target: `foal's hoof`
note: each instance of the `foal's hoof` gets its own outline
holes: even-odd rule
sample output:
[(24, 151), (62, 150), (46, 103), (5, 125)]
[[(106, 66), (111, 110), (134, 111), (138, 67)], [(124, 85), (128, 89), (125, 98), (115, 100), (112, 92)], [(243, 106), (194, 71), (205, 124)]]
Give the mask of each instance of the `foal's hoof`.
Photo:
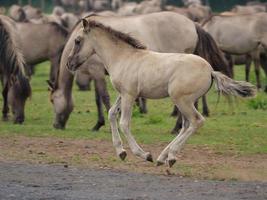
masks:
[(123, 162), (127, 156), (127, 155), (126, 151), (123, 151), (118, 155)]
[(170, 159), (169, 161), (168, 159), (168, 164), (170, 168), (176, 163), (176, 160), (174, 159)]
[(149, 152), (146, 156), (146, 161), (153, 162), (153, 158), (151, 154)]
[(156, 166), (161, 166), (165, 164), (164, 162), (158, 160), (156, 164)]

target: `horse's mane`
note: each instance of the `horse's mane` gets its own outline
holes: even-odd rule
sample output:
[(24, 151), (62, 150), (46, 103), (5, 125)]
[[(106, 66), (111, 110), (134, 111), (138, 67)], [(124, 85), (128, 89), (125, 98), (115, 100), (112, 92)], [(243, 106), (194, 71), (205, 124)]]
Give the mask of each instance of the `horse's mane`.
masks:
[(16, 84), (17, 93), (20, 97), (25, 98), (29, 97), (31, 94), (31, 89), (28, 78), (26, 77), (25, 70), (25, 62), (23, 56), (15, 38), (14, 30), (11, 29), (11, 24), (10, 27), (7, 24), (10, 22), (3, 22), (4, 18), (0, 18), (0, 57), (1, 63), (3, 70), (4, 76), (7, 76), (8, 81), (11, 81), (12, 77), (15, 77), (19, 83), (20, 84)]
[(113, 28), (103, 25), (103, 24), (93, 20), (89, 20), (89, 26), (90, 28), (94, 28), (96, 27), (101, 29), (107, 32), (113, 36), (127, 43), (131, 46), (137, 49), (146, 49), (148, 48), (144, 45), (138, 40), (132, 37), (128, 34), (115, 30)]
[(49, 24), (53, 27), (54, 27), (55, 30), (66, 38), (67, 38), (67, 37), (69, 34), (68, 30), (63, 27), (57, 23), (55, 22), (48, 22), (48, 24)]
[(11, 29), (12, 24), (11, 23), (8, 27), (9, 22), (8, 21), (4, 22), (5, 18), (0, 18), (0, 44), (1, 42), (0, 49), (0, 53), (1, 61), (4, 66), (9, 68), (9, 72), (12, 73), (16, 71), (22, 71), (24, 75), (25, 73), (25, 63), (23, 55), (18, 47), (17, 41), (16, 41), (14, 32)]

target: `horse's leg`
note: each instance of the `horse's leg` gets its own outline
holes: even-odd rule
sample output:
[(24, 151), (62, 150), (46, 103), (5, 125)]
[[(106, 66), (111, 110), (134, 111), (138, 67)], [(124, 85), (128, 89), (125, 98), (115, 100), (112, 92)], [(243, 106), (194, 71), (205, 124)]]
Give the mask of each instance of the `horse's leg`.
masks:
[(115, 147), (117, 155), (123, 160), (126, 158), (127, 154), (125, 150), (123, 148), (122, 144), (122, 140), (121, 140), (117, 125), (117, 120), (116, 115), (120, 110), (121, 102), (121, 98), (122, 97), (118, 96), (114, 104), (109, 111), (109, 119), (111, 127), (112, 135), (113, 146)]
[(152, 156), (149, 152), (145, 152), (137, 143), (130, 131), (130, 124), (131, 120), (132, 108), (134, 104), (135, 100), (135, 98), (129, 95), (123, 95), (121, 101), (121, 111), (120, 126), (123, 133), (124, 133), (129, 145), (130, 149), (132, 150), (133, 154), (142, 158), (148, 161), (154, 162), (153, 161)]
[(176, 162), (177, 158), (176, 159), (176, 154), (180, 151), (182, 147), (185, 143), (188, 138), (199, 128), (203, 125), (204, 121), (204, 117), (197, 111), (193, 104), (193, 102), (187, 99), (184, 98), (177, 101), (177, 105), (179, 109), (183, 115), (187, 120), (186, 119), (187, 124), (185, 124), (186, 127), (183, 132), (176, 137), (172, 143), (169, 148), (168, 156), (167, 160), (170, 167)]
[(207, 102), (206, 95), (203, 95), (202, 98), (203, 111), (203, 115), (208, 117), (209, 115), (209, 111)]
[(259, 59), (257, 58), (254, 59), (255, 71), (257, 84), (257, 88), (260, 89), (261, 88), (260, 73), (260, 66)]
[[(261, 53), (260, 58), (260, 60), (261, 66), (264, 71), (266, 78), (267, 76), (267, 55), (266, 54), (267, 52), (263, 52), (265, 53)], [(265, 91), (267, 94), (267, 86), (266, 84), (264, 92)]]
[(6, 83), (5, 85), (3, 84), (4, 89), (3, 89), (2, 93), (3, 99), (3, 107), (2, 112), (3, 116), (2, 117), (3, 121), (7, 121), (8, 119), (9, 108), (8, 105), (8, 87)]
[(171, 116), (174, 116), (172, 117), (177, 116), (179, 115), (179, 113), (178, 108), (175, 106), (174, 105), (173, 110), (171, 114)]
[(101, 96), (101, 100), (102, 100), (105, 106), (107, 111), (109, 111), (110, 107), (110, 98), (107, 88), (107, 86), (105, 78), (100, 78), (102, 79), (96, 79), (95, 82), (95, 87), (100, 95)]
[(58, 57), (61, 55), (57, 55), (50, 58), (51, 67), (50, 68), (49, 80), (53, 83), (55, 83), (57, 79), (58, 73), (58, 69), (60, 64), (59, 62), (60, 58)]
[(247, 77), (245, 77), (247, 82), (249, 82), (250, 66), (251, 68), (252, 59), (250, 55), (246, 55), (245, 71), (245, 76)]
[(94, 131), (98, 131), (99, 130), (101, 126), (105, 125), (105, 121), (103, 111), (101, 99), (101, 95), (99, 94), (98, 87), (96, 87), (96, 80), (95, 83), (95, 98), (97, 107), (98, 115), (98, 119), (97, 123), (93, 128), (92, 130)]
[(178, 109), (177, 110), (177, 118), (175, 126), (171, 132), (173, 134), (178, 134), (179, 131), (182, 127), (183, 119), (182, 121), (182, 116)]
[(145, 98), (140, 97), (137, 99), (140, 113), (147, 113), (146, 100)]

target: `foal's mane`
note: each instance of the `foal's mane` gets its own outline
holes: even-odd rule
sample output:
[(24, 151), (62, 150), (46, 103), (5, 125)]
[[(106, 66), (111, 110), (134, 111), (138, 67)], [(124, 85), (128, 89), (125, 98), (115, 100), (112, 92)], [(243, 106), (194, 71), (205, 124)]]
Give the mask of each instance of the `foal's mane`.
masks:
[(105, 31), (115, 37), (127, 43), (131, 46), (137, 49), (147, 49), (147, 47), (138, 40), (134, 38), (128, 34), (115, 30), (113, 28), (103, 25), (103, 24), (93, 20), (89, 20), (88, 23), (90, 28), (94, 28), (96, 27), (101, 29)]

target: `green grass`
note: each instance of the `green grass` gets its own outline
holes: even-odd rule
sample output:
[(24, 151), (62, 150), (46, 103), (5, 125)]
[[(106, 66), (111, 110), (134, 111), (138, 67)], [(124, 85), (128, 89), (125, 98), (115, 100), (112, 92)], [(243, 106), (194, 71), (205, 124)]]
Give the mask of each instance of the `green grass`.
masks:
[[(209, 107), (211, 111), (211, 117), (207, 118), (205, 124), (187, 143), (195, 145), (206, 145), (220, 153), (231, 151), (242, 154), (267, 153), (267, 113), (266, 109), (267, 95), (261, 92), (255, 100), (236, 100), (231, 107), (223, 97), (220, 102), (216, 107), (217, 98), (217, 94), (213, 88), (209, 93), (208, 97)], [(49, 100), (49, 94), (47, 85), (45, 81), (48, 79), (49, 64), (48, 62), (37, 65), (36, 73), (32, 78), (31, 83), (33, 90), (32, 99), (26, 103), (26, 120), (24, 125), (15, 125), (11, 122), (0, 122), (0, 136), (6, 136), (21, 135), (33, 137), (47, 137), (78, 138), (94, 139), (94, 138), (111, 140), (111, 136), (109, 126), (106, 120), (106, 126), (98, 132), (91, 132), (90, 130), (95, 124), (97, 119), (97, 115), (94, 95), (94, 91), (84, 92), (78, 91), (76, 85), (74, 88), (74, 98), (75, 108), (68, 121), (66, 130), (55, 130), (52, 126), (54, 116), (53, 112), (53, 108)], [(174, 136), (169, 134), (175, 123), (175, 119), (169, 116), (172, 110), (172, 105), (169, 99), (164, 99), (160, 100), (148, 100), (148, 109), (149, 113), (145, 115), (139, 113), (137, 107), (134, 108), (132, 124), (132, 131), (139, 142), (147, 144), (152, 144), (171, 141)], [(244, 67), (236, 65), (235, 70), (236, 79), (244, 80)], [(115, 100), (116, 94), (109, 83), (108, 85), (112, 102)], [(252, 83), (256, 83), (253, 71), (251, 74)], [(264, 76), (262, 74), (262, 81), (266, 81)]]

